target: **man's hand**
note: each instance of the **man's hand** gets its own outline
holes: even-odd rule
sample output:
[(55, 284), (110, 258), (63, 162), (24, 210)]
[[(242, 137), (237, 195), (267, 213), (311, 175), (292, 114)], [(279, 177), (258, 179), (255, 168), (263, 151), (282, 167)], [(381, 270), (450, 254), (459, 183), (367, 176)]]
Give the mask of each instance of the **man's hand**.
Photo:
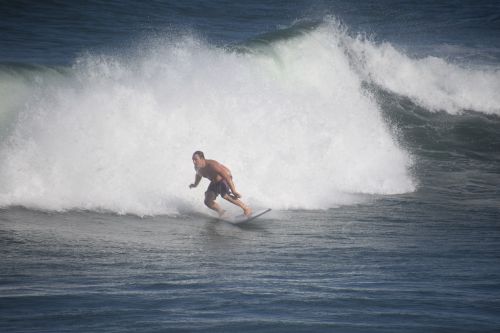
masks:
[(241, 194), (239, 192), (233, 191), (232, 194), (235, 199), (237, 199), (241, 198)]

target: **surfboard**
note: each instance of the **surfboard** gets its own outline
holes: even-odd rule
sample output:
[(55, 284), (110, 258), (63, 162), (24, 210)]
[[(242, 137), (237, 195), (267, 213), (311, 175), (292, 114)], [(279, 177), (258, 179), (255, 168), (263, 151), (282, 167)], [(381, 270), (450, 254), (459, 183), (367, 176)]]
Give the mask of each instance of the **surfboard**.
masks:
[(272, 210), (269, 208), (265, 209), (255, 211), (248, 217), (244, 215), (239, 215), (234, 217), (224, 218), (218, 218), (221, 220), (229, 223), (236, 224), (240, 224), (249, 222), (267, 213)]

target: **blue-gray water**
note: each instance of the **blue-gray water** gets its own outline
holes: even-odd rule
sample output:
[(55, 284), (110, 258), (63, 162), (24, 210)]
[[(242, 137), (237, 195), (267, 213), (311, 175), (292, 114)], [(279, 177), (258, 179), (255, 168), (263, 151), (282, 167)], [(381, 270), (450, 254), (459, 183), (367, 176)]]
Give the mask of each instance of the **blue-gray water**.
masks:
[[(500, 7), (495, 1), (379, 1), (372, 5), (362, 1), (268, 1), (244, 3), (193, 1), (176, 2), (94, 1), (83, 4), (20, 1), (0, 3), (0, 331), (5, 332), (333, 332), (494, 332), (500, 330), (500, 36)], [(193, 191), (187, 188), (194, 178), (190, 156), (198, 148), (232, 168), (238, 189), (253, 207), (271, 207), (274, 211), (247, 225), (236, 226), (213, 219), (202, 203), (206, 181)]]

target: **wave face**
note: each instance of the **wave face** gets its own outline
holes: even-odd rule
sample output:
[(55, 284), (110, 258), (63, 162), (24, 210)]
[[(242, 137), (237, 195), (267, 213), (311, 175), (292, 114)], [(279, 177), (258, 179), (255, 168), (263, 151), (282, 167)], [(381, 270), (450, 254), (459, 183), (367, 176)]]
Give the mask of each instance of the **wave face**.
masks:
[[(240, 52), (211, 46), (196, 38), (187, 36), (147, 44), (126, 55), (107, 56), (90, 54), (79, 58), (69, 70), (38, 69), (8, 70), (1, 67), (0, 84), (9, 87), (9, 100), (2, 106), (0, 186), (0, 206), (18, 205), (45, 210), (89, 209), (142, 215), (173, 214), (187, 210), (203, 210), (203, 189), (188, 190), (188, 185), (195, 178), (190, 154), (197, 149), (231, 168), (237, 188), (251, 205), (269, 206), (278, 209), (324, 209), (358, 200), (353, 194), (398, 194), (415, 191), (417, 182), (412, 175), (413, 157), (386, 124), (380, 107), (364, 83), (372, 83), (388, 91), (405, 96), (431, 111), (440, 110), (457, 115), (465, 109), (500, 115), (499, 76), (497, 69), (477, 69), (461, 67), (437, 58), (412, 59), (389, 44), (378, 44), (363, 38), (350, 36), (335, 20), (328, 20), (320, 25), (303, 29), (298, 26), (293, 36), (266, 38)], [(199, 187), (208, 186), (206, 179)]]

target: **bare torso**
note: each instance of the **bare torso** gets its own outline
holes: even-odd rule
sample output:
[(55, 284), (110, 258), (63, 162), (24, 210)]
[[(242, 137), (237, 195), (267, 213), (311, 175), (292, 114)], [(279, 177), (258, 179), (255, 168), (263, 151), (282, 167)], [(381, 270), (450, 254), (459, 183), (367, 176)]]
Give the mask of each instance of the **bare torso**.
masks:
[(205, 167), (197, 169), (196, 172), (201, 176), (207, 178), (213, 182), (218, 182), (222, 180), (223, 178), (217, 170), (218, 166), (222, 167), (231, 177), (231, 173), (229, 169), (215, 160), (206, 160), (206, 164)]

